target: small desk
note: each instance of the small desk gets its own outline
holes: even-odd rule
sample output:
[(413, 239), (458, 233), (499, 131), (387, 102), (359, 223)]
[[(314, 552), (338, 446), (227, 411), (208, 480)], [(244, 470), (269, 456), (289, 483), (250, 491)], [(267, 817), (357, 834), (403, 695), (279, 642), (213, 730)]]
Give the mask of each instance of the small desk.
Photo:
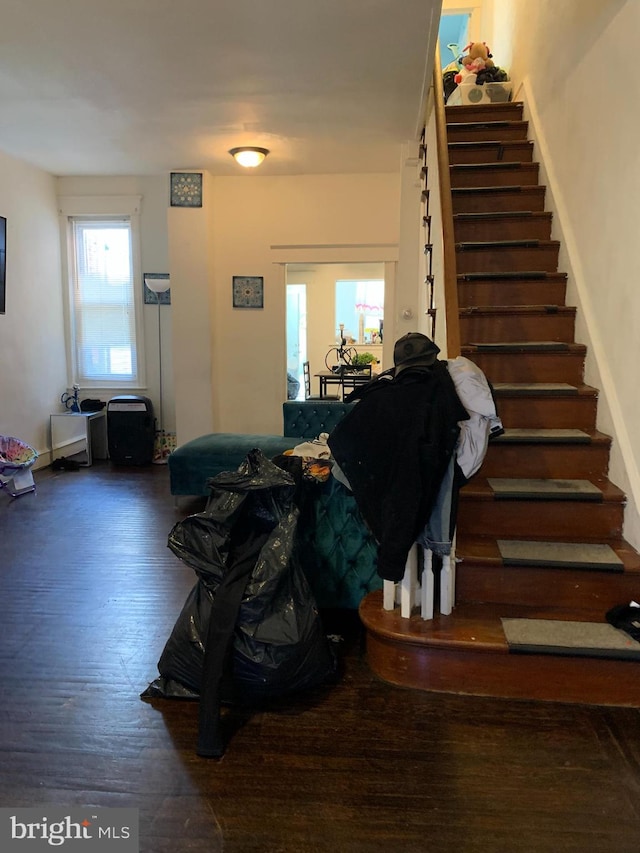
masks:
[(94, 459), (108, 459), (106, 409), (94, 412), (71, 412), (50, 414), (51, 442), (51, 462), (61, 457), (73, 458), (80, 466), (91, 466)]
[(320, 391), (320, 398), (324, 398), (327, 394), (328, 386), (335, 385), (340, 386), (343, 398), (344, 398), (345, 389), (353, 390), (358, 386), (366, 384), (372, 380), (372, 374), (370, 370), (360, 372), (353, 372), (335, 373), (331, 371), (322, 371), (313, 375), (319, 379)]

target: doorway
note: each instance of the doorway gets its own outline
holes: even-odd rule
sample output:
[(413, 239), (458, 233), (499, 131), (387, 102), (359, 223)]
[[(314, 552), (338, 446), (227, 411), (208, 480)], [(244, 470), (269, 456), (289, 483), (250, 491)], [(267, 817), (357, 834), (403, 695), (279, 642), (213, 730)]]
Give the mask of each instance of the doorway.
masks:
[[(312, 382), (312, 393), (318, 393), (318, 380), (314, 374), (327, 369), (327, 354), (340, 344), (341, 335), (340, 324), (348, 338), (348, 343), (359, 352), (370, 352), (377, 361), (382, 361), (382, 346), (380, 330), (383, 323), (385, 295), (385, 262), (350, 262), (346, 263), (287, 263), (285, 269), (286, 296), (287, 374), (291, 374), (302, 383), (297, 399), (304, 399), (304, 384), (302, 378), (302, 363), (309, 360)], [(345, 305), (342, 293), (351, 293), (351, 304)], [(369, 296), (373, 281), (377, 290)], [(368, 308), (375, 303), (375, 311)]]
[(307, 288), (306, 283), (286, 284), (286, 340), (287, 362), (287, 399), (304, 399), (303, 363), (307, 360)]

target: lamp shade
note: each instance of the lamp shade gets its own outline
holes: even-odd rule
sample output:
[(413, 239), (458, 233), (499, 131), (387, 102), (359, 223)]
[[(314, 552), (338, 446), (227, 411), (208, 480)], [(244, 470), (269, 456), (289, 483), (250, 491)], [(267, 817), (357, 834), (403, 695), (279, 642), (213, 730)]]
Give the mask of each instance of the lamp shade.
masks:
[(154, 293), (163, 293), (170, 289), (171, 284), (169, 275), (161, 274), (154, 275), (145, 275), (144, 280), (146, 287)]
[(239, 164), (245, 167), (253, 168), (261, 164), (265, 158), (269, 153), (269, 149), (257, 147), (245, 147), (232, 148), (229, 152)]

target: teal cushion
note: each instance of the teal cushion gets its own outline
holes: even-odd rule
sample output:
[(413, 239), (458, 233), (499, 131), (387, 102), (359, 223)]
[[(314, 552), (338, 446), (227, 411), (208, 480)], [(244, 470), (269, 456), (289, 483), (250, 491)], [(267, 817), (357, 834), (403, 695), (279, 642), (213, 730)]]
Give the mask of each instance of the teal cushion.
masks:
[(292, 448), (297, 442), (287, 437), (272, 435), (225, 433), (214, 433), (191, 440), (180, 446), (168, 456), (171, 494), (176, 496), (187, 495), (209, 495), (208, 479), (224, 471), (235, 471), (252, 449), (259, 448), (269, 459), (281, 454), (286, 450)]

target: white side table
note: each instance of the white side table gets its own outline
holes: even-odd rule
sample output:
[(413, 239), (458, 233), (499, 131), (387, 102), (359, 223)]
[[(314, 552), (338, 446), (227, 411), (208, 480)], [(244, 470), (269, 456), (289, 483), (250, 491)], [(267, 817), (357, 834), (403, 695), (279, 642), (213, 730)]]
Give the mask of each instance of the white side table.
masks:
[(50, 414), (51, 444), (51, 462), (61, 457), (72, 458), (82, 466), (91, 466), (94, 459), (108, 459), (106, 409), (95, 412), (71, 412)]

